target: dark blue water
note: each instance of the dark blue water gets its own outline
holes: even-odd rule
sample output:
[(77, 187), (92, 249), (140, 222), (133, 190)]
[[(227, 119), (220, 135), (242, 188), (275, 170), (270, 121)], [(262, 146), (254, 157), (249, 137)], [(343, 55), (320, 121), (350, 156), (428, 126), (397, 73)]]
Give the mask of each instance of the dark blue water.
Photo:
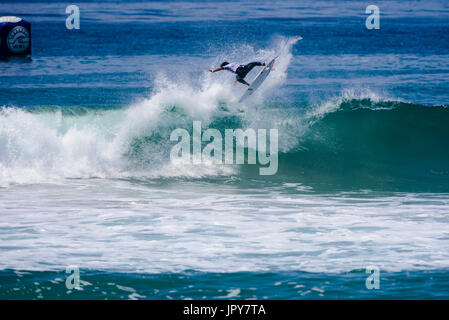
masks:
[[(0, 16), (17, 15), (32, 23), (32, 59), (16, 58), (0, 62), (0, 298), (138, 298), (179, 299), (228, 298), (291, 299), (314, 298), (447, 298), (449, 258), (449, 125), (449, 3), (445, 1), (376, 1), (381, 13), (379, 30), (366, 30), (365, 1), (191, 1), (181, 2), (127, 1), (77, 2), (81, 13), (80, 30), (68, 30), (65, 26), (67, 2), (7, 1), (0, 2)], [(279, 169), (274, 176), (259, 176), (258, 166), (174, 166), (169, 163), (170, 133), (177, 128), (191, 130), (194, 119), (221, 132), (229, 128), (279, 129)], [(245, 88), (232, 85), (233, 75), (224, 72), (209, 74), (206, 70), (217, 67), (223, 60), (245, 63), (255, 60), (267, 60), (280, 53), (276, 69), (257, 93), (241, 106), (237, 102)], [(84, 289), (67, 292), (64, 269), (69, 265), (78, 265)], [(371, 264), (381, 269), (381, 290), (366, 290), (364, 269)], [(256, 69), (247, 76), (250, 82), (257, 74)]]

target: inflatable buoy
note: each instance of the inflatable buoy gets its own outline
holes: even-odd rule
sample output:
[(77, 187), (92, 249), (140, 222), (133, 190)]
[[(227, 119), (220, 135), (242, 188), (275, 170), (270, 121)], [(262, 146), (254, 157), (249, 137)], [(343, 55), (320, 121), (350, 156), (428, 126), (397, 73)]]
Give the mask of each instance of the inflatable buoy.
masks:
[(27, 55), (31, 55), (31, 24), (21, 18), (12, 16), (7, 16), (3, 17), (0, 17), (0, 56)]

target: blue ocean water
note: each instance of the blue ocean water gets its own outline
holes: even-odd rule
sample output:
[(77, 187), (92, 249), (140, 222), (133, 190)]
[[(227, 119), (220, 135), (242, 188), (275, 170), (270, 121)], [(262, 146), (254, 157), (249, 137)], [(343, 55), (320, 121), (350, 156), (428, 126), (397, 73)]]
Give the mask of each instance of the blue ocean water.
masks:
[[(449, 293), (449, 9), (448, 1), (271, 1), (77, 1), (81, 17), (80, 30), (68, 30), (65, 25), (67, 3), (62, 1), (1, 1), (0, 16), (17, 15), (32, 23), (32, 59), (15, 58), (0, 62), (0, 299), (373, 299), (448, 299)], [(201, 121), (203, 129), (279, 129), (279, 165), (275, 176), (261, 176), (257, 165), (172, 164), (170, 133), (178, 127), (192, 131), (192, 121)], [(280, 53), (276, 68), (261, 88), (243, 104), (236, 103), (245, 89), (227, 72), (207, 73), (225, 60), (245, 63), (255, 60), (266, 61)], [(367, 30), (365, 8), (372, 3), (380, 8), (380, 30)], [(67, 266), (78, 266), (82, 288), (70, 290), (65, 286)], [(365, 269), (374, 266), (380, 270), (380, 289), (367, 289)], [(250, 82), (257, 74), (257, 68), (248, 75)]]

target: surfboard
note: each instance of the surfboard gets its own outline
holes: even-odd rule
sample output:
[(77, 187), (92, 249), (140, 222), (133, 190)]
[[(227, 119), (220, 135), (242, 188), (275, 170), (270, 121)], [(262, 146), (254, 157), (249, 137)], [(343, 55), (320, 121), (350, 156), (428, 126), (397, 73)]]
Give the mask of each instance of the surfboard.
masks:
[(269, 62), (259, 74), (248, 89), (247, 90), (242, 96), (239, 101), (240, 102), (244, 101), (247, 98), (254, 93), (257, 88), (262, 84), (267, 77), (271, 71), (275, 63), (275, 62), (276, 57)]

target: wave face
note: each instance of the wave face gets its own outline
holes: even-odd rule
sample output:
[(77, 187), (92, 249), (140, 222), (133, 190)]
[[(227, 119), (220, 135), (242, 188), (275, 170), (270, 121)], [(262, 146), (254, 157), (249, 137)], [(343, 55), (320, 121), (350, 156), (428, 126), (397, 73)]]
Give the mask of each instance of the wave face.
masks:
[(375, 188), (391, 190), (420, 190), (448, 192), (449, 188), (449, 128), (447, 124), (449, 120), (449, 109), (445, 107), (430, 107), (402, 102), (366, 98), (362, 99), (344, 99), (339, 102), (335, 111), (324, 114), (310, 116), (308, 129), (299, 138), (298, 145), (281, 156), (280, 171), (287, 175), (295, 175), (307, 181), (335, 184), (349, 188)]
[[(105, 110), (45, 108), (29, 111), (4, 107), (0, 113), (0, 176), (3, 185), (64, 178), (83, 178), (98, 177), (111, 178), (208, 177), (247, 174), (257, 179), (256, 166), (203, 165), (169, 164), (169, 154), (174, 143), (169, 140), (170, 133), (177, 128), (184, 128), (192, 132), (192, 120), (202, 120), (203, 129), (214, 128), (223, 132), (227, 128), (270, 128), (268, 118), (279, 131), (279, 170), (277, 175), (263, 179), (291, 179), (313, 185), (331, 185), (349, 188), (383, 188), (401, 190), (412, 185), (421, 190), (438, 191), (448, 191), (449, 165), (449, 110), (445, 107), (429, 107), (402, 102), (370, 98), (340, 98), (315, 106), (300, 106), (285, 104), (267, 105), (258, 110), (259, 118), (254, 118), (254, 110), (232, 110), (232, 103), (220, 105), (218, 96), (210, 98), (218, 100), (216, 107), (210, 110), (195, 101), (174, 101), (171, 93), (163, 92), (155, 95), (150, 100), (125, 110)], [(167, 95), (172, 97), (166, 102)]]

